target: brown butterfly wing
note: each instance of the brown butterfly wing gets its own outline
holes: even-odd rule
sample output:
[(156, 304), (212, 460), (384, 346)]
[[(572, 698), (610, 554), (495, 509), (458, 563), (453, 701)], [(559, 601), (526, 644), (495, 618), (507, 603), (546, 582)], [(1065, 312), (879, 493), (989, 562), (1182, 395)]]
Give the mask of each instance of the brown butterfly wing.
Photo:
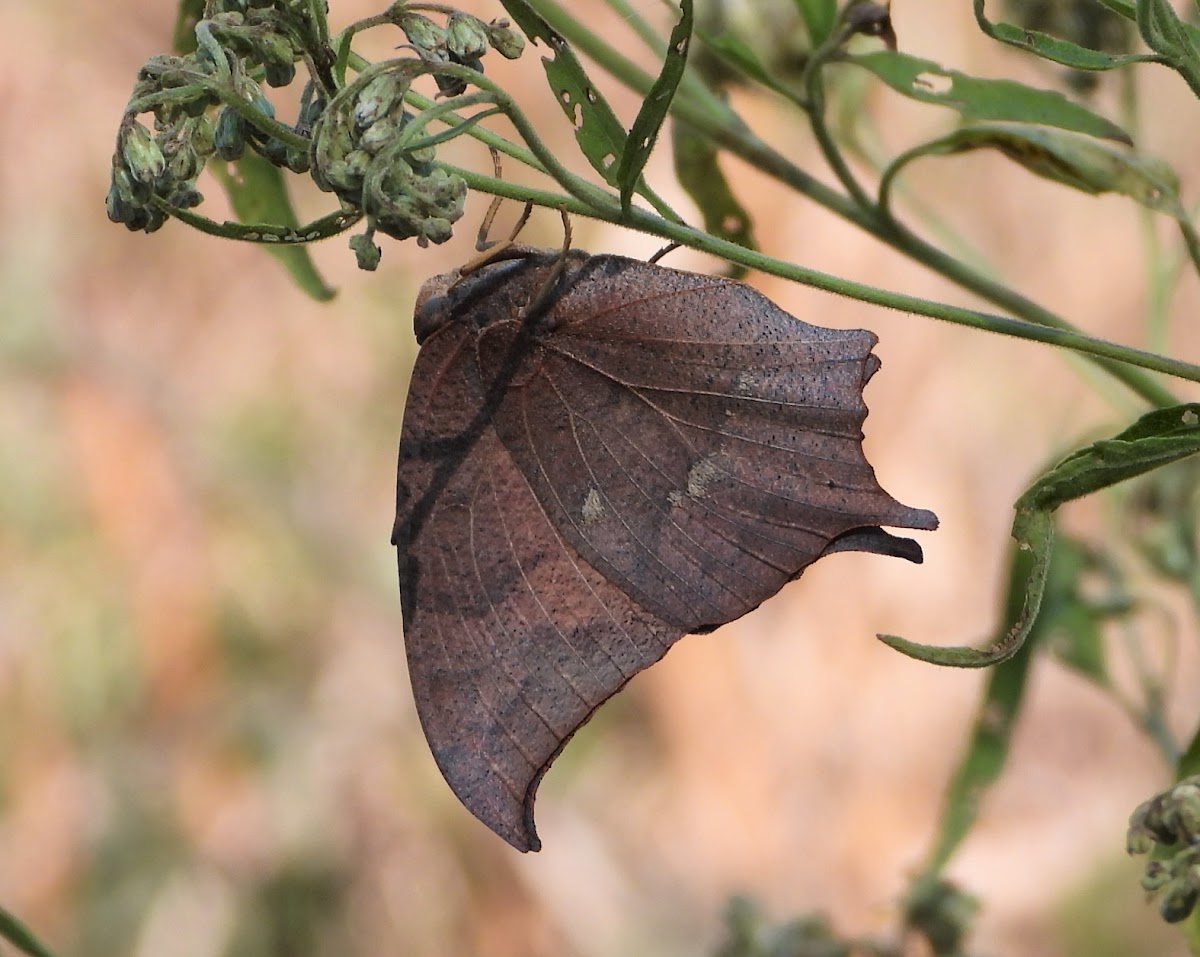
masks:
[(679, 272), (619, 257), (576, 255), (545, 314), (521, 321), (556, 258), (544, 255), (482, 269), (432, 308), (439, 327), (420, 349), (401, 441), (396, 531), (409, 666), (419, 715), (436, 760), (455, 792), (475, 815), (519, 850), (538, 848), (531, 812), (540, 777), (573, 732), (632, 676), (659, 659), (679, 636), (734, 619), (763, 601), (823, 553), (847, 547), (920, 559), (917, 545), (882, 533), (878, 524), (932, 529), (933, 514), (901, 505), (880, 489), (861, 449), (862, 387), (875, 369), (872, 334), (821, 329), (800, 322), (741, 284)]
[[(880, 488), (862, 450), (863, 386), (877, 367), (871, 332), (823, 329), (800, 322), (742, 283), (671, 270), (619, 257), (595, 256), (574, 271), (557, 303), (537, 371), (507, 393), (495, 417), (495, 428), (560, 534), (585, 560), (642, 606), (688, 633), (708, 629), (743, 615), (769, 597), (823, 553), (847, 546), (921, 560), (916, 544), (884, 535), (877, 526), (935, 528), (933, 513), (903, 506)], [(490, 336), (480, 343), (480, 362), (495, 365), (503, 349), (485, 352)]]
[(467, 809), (520, 851), (540, 848), (532, 817), (534, 793), (542, 775), (574, 730), (631, 677), (660, 658), (681, 633), (642, 608), (578, 556), (552, 526), (530, 486), (492, 428), (475, 357), (475, 331), (469, 322), (454, 322), (427, 339), (419, 354), (406, 407), (398, 476), (398, 509), (394, 540), (398, 547), (406, 648), (414, 697), (425, 733), (440, 769)]

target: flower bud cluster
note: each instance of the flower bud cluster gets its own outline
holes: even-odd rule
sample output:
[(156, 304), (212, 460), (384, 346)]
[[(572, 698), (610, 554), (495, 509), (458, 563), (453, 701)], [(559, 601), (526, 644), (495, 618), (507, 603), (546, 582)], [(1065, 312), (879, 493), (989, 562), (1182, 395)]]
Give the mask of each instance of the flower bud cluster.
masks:
[[(416, 237), (421, 246), (449, 240), (453, 223), (462, 216), (467, 190), (464, 180), (434, 165), (434, 148), (410, 146), (409, 125), (414, 117), (405, 110), (404, 97), (413, 79), (425, 69), (419, 61), (397, 61), (351, 88), (352, 96), (338, 98), (313, 131), (312, 174), (320, 188), (336, 193), (345, 206), (366, 212), (371, 229), (399, 239)], [(361, 262), (369, 268), (370, 252), (355, 245)]]
[[(301, 56), (291, 38), (302, 33), (311, 15), (306, 2), (292, 0), (215, 0), (208, 5), (211, 16), (197, 24), (198, 47), (192, 54), (153, 56), (141, 70), (118, 134), (106, 207), (109, 218), (133, 230), (155, 231), (165, 220), (164, 206), (188, 210), (203, 201), (195, 183), (210, 156), (236, 161), (248, 146), (274, 164), (300, 173), (308, 170), (309, 152), (259, 130), (248, 117), (256, 115), (273, 120), (276, 113), (255, 76), (261, 77), (269, 86), (285, 86), (295, 78), (295, 63)], [(324, 104), (311, 82), (306, 86), (296, 133), (311, 127)], [(138, 118), (143, 111), (154, 115), (153, 134)], [(241, 101), (240, 109), (229, 105), (229, 93)], [(226, 89), (225, 106), (217, 90)]]
[[(203, 200), (195, 184), (209, 157), (236, 163), (250, 151), (291, 172), (310, 173), (320, 188), (338, 195), (346, 221), (366, 216), (367, 234), (351, 242), (362, 266), (373, 269), (380, 252), (370, 240), (377, 231), (398, 239), (415, 237), (421, 245), (445, 242), (462, 214), (468, 187), (462, 177), (434, 162), (434, 139), (425, 131), (429, 117), (414, 117), (404, 106), (411, 85), (419, 76), (433, 76), (442, 96), (462, 95), (490, 49), (510, 59), (521, 55), (525, 39), (504, 20), (488, 21), (434, 4), (423, 9), (440, 12), (441, 24), (397, 1), (372, 22), (399, 26), (415, 54), (367, 68), (347, 85), (313, 0), (206, 0), (205, 15), (195, 26), (197, 46), (192, 54), (155, 56), (143, 67), (120, 128), (107, 203), (108, 217), (134, 230), (157, 230), (171, 211), (190, 209)], [(309, 72), (294, 127), (279, 121), (263, 87), (283, 87), (294, 80), (298, 63)], [(144, 114), (154, 114), (153, 130), (144, 124)]]
[[(482, 58), (491, 47), (507, 59), (516, 59), (523, 53), (525, 38), (503, 18), (487, 23), (475, 16), (457, 11), (449, 13), (444, 27), (422, 14), (406, 9), (405, 3), (395, 3), (388, 14), (404, 33), (410, 44), (428, 64), (453, 63), (483, 72)], [(442, 95), (453, 96), (463, 93), (467, 87), (465, 79), (435, 73), (435, 80)]]
[(135, 119), (130, 117), (121, 127), (113, 160), (112, 178), (106, 200), (106, 212), (111, 221), (125, 224), (131, 230), (153, 232), (163, 225), (167, 215), (153, 201), (157, 196), (174, 208), (191, 209), (203, 201), (195, 183), (212, 149), (213, 133), (211, 121), (204, 115), (184, 117), (170, 127), (161, 127), (156, 135)]
[[(1179, 922), (1188, 917), (1200, 899), (1200, 776), (1192, 776), (1183, 780), (1170, 789), (1141, 804), (1131, 815), (1127, 837), (1127, 849), (1130, 855), (1156, 853), (1147, 864), (1141, 883), (1144, 889), (1159, 899), (1159, 911), (1167, 922)], [(1167, 856), (1161, 852), (1171, 848), (1177, 848)]]

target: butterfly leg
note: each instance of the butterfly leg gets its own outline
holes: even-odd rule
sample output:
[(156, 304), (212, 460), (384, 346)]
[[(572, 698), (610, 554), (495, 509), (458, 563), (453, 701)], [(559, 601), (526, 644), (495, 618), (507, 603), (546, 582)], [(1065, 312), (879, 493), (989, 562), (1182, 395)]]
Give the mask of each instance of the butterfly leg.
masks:
[(572, 231), (569, 218), (565, 209), (560, 209), (564, 231), (563, 245), (559, 256), (545, 280), (526, 305), (522, 317), (523, 321), (528, 321), (532, 318), (541, 315), (544, 310), (553, 303), (558, 284), (572, 258), (569, 254), (571, 250)]

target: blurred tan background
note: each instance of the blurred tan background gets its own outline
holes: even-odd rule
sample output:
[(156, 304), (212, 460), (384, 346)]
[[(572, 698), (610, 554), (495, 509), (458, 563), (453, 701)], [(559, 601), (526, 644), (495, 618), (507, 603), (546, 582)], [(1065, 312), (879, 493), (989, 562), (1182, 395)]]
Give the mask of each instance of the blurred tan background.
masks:
[[(759, 287), (805, 320), (877, 331), (884, 368), (868, 389), (867, 447), (883, 485), (903, 502), (936, 510), (943, 528), (923, 536), (924, 566), (847, 553), (825, 560), (760, 610), (710, 636), (689, 638), (602, 710), (546, 777), (537, 807), (544, 852), (520, 857), (468, 816), (443, 784), (420, 734), (407, 685), (390, 533), (396, 448), (413, 344), (410, 309), (420, 280), (466, 260), (485, 204), (475, 197), (451, 244), (426, 250), (386, 240), (379, 273), (360, 273), (341, 239), (315, 249), (316, 261), (341, 292), (329, 306), (307, 300), (263, 251), (205, 237), (175, 222), (149, 238), (107, 223), (103, 202), (115, 129), (139, 65), (169, 46), (175, 4), (149, 0), (112, 4), (0, 2), (0, 843), (0, 900), (64, 954), (113, 957), (692, 955), (716, 949), (727, 896), (748, 891), (777, 919), (824, 909), (845, 933), (884, 933), (896, 919), (896, 899), (923, 857), (984, 676), (915, 664), (875, 641), (880, 630), (942, 645), (982, 640), (994, 623), (1012, 502), (1040, 465), (1076, 438), (1117, 421), (1072, 363), (1055, 351), (882, 311), (760, 276)], [(1182, 954), (1144, 902), (1122, 848), (1128, 811), (1168, 781), (1168, 769), (1110, 700), (1045, 658), (1038, 665), (1007, 773), (950, 873), (984, 901), (974, 949), (990, 955)], [(925, 162), (909, 182), (1028, 294), (1099, 335), (1140, 344), (1144, 265), (1133, 205), (1067, 193), (986, 156)], [(769, 252), (821, 269), (927, 297), (971, 301), (933, 276), (734, 163), (729, 166)], [(893, 10), (902, 48), (974, 73), (1055, 80), (977, 36), (966, 4), (899, 2)], [(1144, 143), (1176, 164), (1194, 201), (1200, 140), (1195, 103), (1177, 77), (1147, 67)], [(531, 50), (517, 65), (490, 64), (567, 155), (572, 141)], [(737, 98), (766, 138), (824, 177), (802, 124), (781, 105), (743, 92)], [(881, 92), (869, 101), (892, 148), (908, 146), (952, 121)], [(1171, 690), (1175, 732), (1184, 737), (1200, 711), (1193, 625), (1180, 622), (1183, 653)], [(577, 243), (593, 250), (651, 254), (657, 241), (577, 222)], [(1175, 301), (1177, 354), (1200, 356), (1195, 278)], [(666, 154), (656, 157), (651, 177), (682, 208)], [(556, 217), (538, 215), (528, 235), (549, 246), (560, 241)], [(335, 28), (380, 5), (332, 0)], [(1081, 533), (1096, 528), (1101, 509), (1086, 505), (1069, 516)], [(330, 200), (308, 189), (298, 202), (316, 216)], [(638, 45), (615, 19), (609, 37), (631, 52)], [(703, 269), (714, 264), (680, 251), (670, 264)], [(463, 3), (486, 18), (503, 15), (498, 2)], [(613, 103), (628, 124), (637, 102), (618, 92)], [(221, 219), (222, 201), (211, 183), (205, 212)], [(485, 165), (486, 153), (465, 147), (461, 161)], [(575, 9), (603, 19), (596, 2), (577, 0)], [(648, 17), (662, 15), (654, 0), (636, 0)]]

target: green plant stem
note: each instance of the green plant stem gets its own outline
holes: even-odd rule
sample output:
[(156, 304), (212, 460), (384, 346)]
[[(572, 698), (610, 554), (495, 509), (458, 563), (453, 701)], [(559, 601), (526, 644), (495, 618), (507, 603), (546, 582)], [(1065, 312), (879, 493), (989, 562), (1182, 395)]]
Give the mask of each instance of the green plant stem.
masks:
[(1088, 336), (1074, 330), (1049, 327), (1014, 318), (990, 314), (904, 294), (837, 277), (762, 254), (682, 224), (672, 222), (636, 207), (624, 213), (617, 198), (588, 184), (587, 192), (569, 197), (530, 188), (442, 163), (445, 168), (463, 177), (471, 188), (520, 201), (526, 201), (622, 225), (709, 253), (744, 266), (864, 302), (1002, 334), (1063, 347), (1123, 368), (1132, 366), (1200, 383), (1200, 366)]
[[(1027, 321), (1053, 330), (1057, 335), (1027, 338), (1060, 343), (1082, 335), (1066, 320), (927, 243), (899, 223), (866, 210), (812, 177), (749, 131), (725, 103), (706, 89), (704, 95), (693, 95), (694, 87), (681, 88), (672, 106), (673, 114), (739, 157), (965, 289)], [(651, 88), (653, 78), (594, 34), (552, 0), (528, 0), (538, 13), (570, 42), (623, 83), (645, 96)], [(1085, 350), (1102, 368), (1149, 403), (1162, 406), (1179, 402), (1171, 391), (1142, 372), (1107, 354)], [(1164, 364), (1177, 367), (1190, 366), (1159, 357), (1156, 364), (1134, 363), (1147, 369)], [(1008, 329), (1007, 334), (1024, 335)], [(918, 308), (923, 315), (933, 314)]]

